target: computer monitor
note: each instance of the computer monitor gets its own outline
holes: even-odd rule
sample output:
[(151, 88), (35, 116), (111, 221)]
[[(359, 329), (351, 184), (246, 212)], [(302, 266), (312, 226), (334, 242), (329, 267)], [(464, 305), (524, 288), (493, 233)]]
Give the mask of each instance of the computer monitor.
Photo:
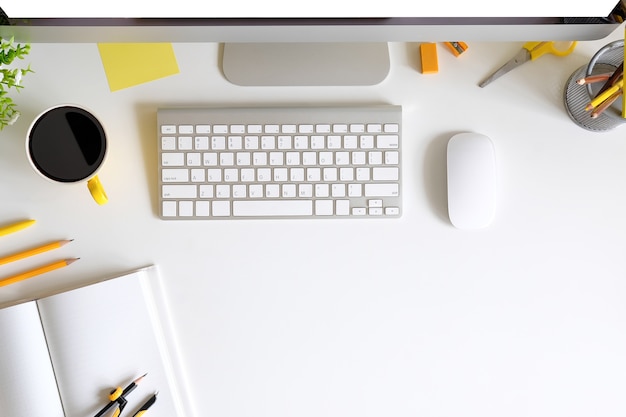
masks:
[(231, 82), (242, 85), (372, 85), (384, 80), (389, 69), (388, 42), (488, 41), (570, 40), (594, 40), (606, 37), (618, 27), (623, 17), (623, 8), (619, 5), (605, 17), (580, 18), (554, 17), (492, 17), (359, 18), (104, 18), (12, 18), (5, 16), (0, 31), (2, 37), (14, 36), (16, 40), (28, 42), (222, 42), (220, 61), (224, 76)]

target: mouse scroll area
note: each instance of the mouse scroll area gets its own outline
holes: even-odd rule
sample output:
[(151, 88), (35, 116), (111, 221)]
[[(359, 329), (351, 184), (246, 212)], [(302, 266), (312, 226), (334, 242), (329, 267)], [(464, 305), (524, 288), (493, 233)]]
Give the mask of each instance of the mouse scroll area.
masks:
[(451, 223), (459, 229), (480, 229), (489, 225), (494, 218), (496, 201), (496, 170), (495, 151), (493, 143), (489, 137), (476, 133), (461, 133), (454, 136), (449, 140), (447, 150), (448, 213)]

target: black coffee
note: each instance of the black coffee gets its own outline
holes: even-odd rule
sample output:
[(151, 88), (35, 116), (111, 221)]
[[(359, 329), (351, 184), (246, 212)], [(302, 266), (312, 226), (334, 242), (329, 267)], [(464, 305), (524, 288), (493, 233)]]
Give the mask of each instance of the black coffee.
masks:
[(98, 120), (90, 113), (80, 108), (69, 106), (53, 108), (41, 116), (34, 124), (30, 132), (28, 149), (32, 161), (42, 174), (53, 180), (63, 182), (74, 182), (83, 180), (89, 177), (98, 169), (104, 158), (106, 151), (106, 140), (104, 131)]

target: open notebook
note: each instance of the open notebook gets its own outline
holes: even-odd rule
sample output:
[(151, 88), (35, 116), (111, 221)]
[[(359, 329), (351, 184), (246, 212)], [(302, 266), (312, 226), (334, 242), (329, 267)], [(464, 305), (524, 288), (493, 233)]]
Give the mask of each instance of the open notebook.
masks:
[(44, 298), (0, 309), (0, 409), (3, 415), (15, 417), (89, 417), (95, 415), (108, 401), (108, 393), (117, 386), (125, 387), (138, 376), (148, 374), (127, 397), (128, 403), (121, 416), (131, 416), (157, 390), (157, 400), (147, 413), (152, 417), (186, 417), (191, 416), (187, 401), (183, 401), (183, 388), (178, 366), (166, 308), (159, 284), (159, 276), (157, 267), (148, 267), (122, 276)]

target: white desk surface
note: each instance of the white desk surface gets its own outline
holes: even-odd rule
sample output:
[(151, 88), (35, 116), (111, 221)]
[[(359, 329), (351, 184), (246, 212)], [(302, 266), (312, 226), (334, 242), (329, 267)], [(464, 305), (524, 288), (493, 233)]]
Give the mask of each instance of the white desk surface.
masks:
[[(73, 243), (53, 252), (3, 267), (1, 276), (51, 260), (78, 256), (80, 261), (64, 269), (1, 289), (0, 304), (32, 297), (151, 264), (159, 266), (165, 282), (192, 399), (198, 417), (370, 417), (623, 416), (626, 412), (626, 329), (626, 126), (607, 133), (591, 133), (574, 124), (563, 109), (562, 92), (565, 80), (603, 45), (623, 36), (623, 26), (607, 39), (581, 43), (568, 58), (549, 56), (523, 66), (481, 90), (476, 84), (516, 53), (523, 43), (475, 43), (458, 59), (439, 46), (439, 74), (420, 74), (418, 44), (391, 43), (392, 72), (382, 84), (370, 87), (330, 88), (244, 88), (229, 84), (218, 71), (218, 44), (175, 44), (181, 74), (113, 93), (109, 92), (96, 44), (34, 44), (28, 59), (36, 73), (28, 75), (16, 100), (23, 114), (17, 123), (0, 133), (0, 222), (36, 218), (36, 226), (1, 239), (1, 254), (56, 239), (73, 238)], [(403, 105), (403, 217), (397, 220), (163, 221), (157, 218), (156, 108), (166, 105), (233, 105), (373, 102)], [(109, 133), (110, 153), (100, 175), (111, 200), (107, 206), (96, 206), (83, 185), (58, 186), (45, 181), (32, 171), (25, 156), (24, 135), (32, 118), (48, 106), (71, 102), (91, 108), (101, 119)], [(461, 231), (451, 227), (446, 214), (445, 149), (448, 138), (461, 131), (478, 131), (494, 139), (499, 177), (497, 215), (490, 228), (479, 231)]]

